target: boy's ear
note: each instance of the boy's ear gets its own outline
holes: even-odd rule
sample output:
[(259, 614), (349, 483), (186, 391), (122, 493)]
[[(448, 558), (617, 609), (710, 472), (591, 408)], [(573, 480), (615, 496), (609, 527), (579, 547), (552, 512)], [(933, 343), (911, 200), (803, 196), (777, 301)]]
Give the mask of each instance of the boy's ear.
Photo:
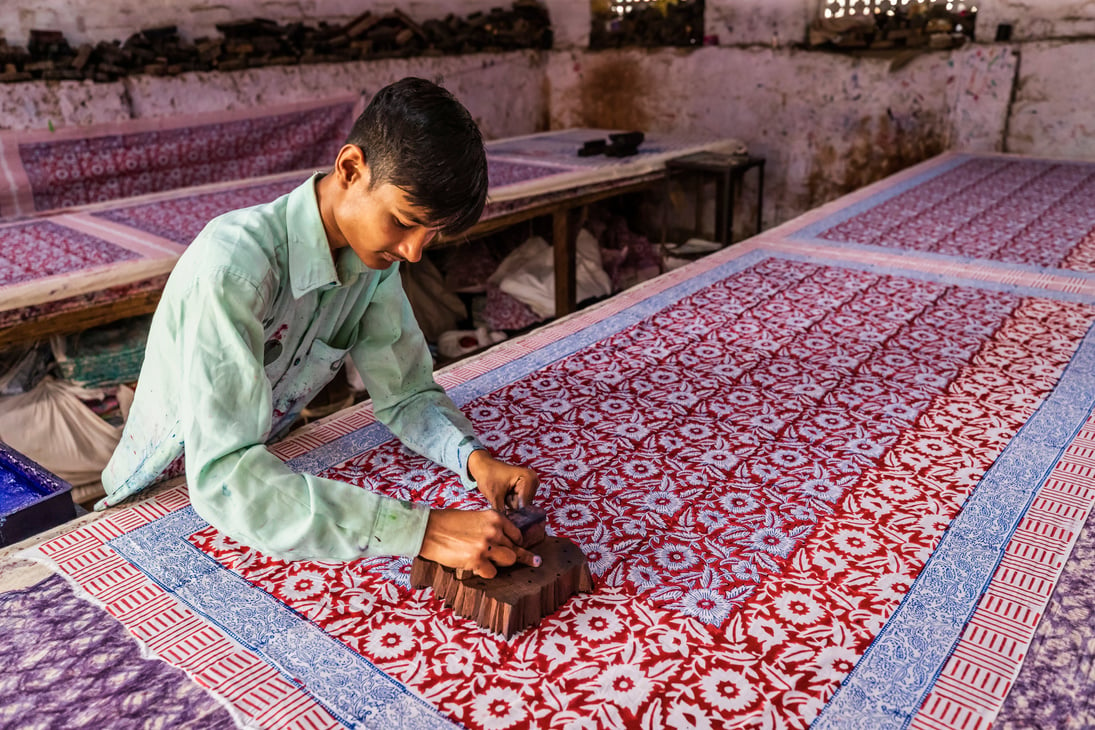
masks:
[(341, 182), (348, 185), (363, 179), (367, 186), (369, 182), (370, 173), (361, 148), (356, 145), (348, 144), (341, 148), (336, 159), (335, 172)]

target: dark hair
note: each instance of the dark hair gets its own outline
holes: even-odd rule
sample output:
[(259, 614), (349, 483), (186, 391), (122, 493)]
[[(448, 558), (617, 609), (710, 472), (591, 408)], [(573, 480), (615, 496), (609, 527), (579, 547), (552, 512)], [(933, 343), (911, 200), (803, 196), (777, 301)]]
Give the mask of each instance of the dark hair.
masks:
[(346, 142), (361, 149), (372, 174), (371, 188), (387, 182), (407, 192), (409, 202), (428, 211), (431, 217), (430, 224), (438, 226), (443, 234), (454, 235), (467, 230), (477, 222), (485, 204), (488, 186), (486, 157), (481, 133), (468, 111), (450, 92), (424, 79), (408, 77), (387, 86), (377, 92), (355, 123)]

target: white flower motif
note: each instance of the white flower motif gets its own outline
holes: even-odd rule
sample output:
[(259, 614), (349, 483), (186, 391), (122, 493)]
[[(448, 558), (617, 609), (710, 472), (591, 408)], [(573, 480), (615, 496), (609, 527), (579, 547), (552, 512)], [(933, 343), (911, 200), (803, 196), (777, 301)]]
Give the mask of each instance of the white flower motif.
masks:
[(584, 476), (590, 471), (588, 467), (583, 461), (576, 459), (561, 459), (556, 462), (554, 469), (555, 475), (562, 478), (571, 479), (579, 479)]
[(608, 547), (602, 544), (593, 543), (581, 546), (586, 557), (591, 571), (596, 576), (602, 575), (612, 567), (616, 561), (617, 557)]
[(875, 588), (881, 597), (888, 598), (897, 601), (903, 600), (911, 586), (912, 581), (907, 577), (903, 575), (892, 574), (881, 577), (875, 584)]
[(712, 671), (700, 681), (700, 691), (704, 700), (715, 707), (726, 712), (736, 712), (748, 707), (757, 697), (757, 693), (746, 678), (738, 672), (724, 669)]
[(708, 465), (726, 471), (732, 470), (740, 461), (738, 457), (729, 451), (723, 450), (710, 450), (701, 455), (698, 461), (702, 464)]
[(679, 510), (683, 503), (680, 498), (671, 492), (661, 491), (649, 493), (643, 500), (643, 503), (646, 508), (663, 515), (673, 515)]
[(372, 611), (377, 599), (375, 595), (368, 591), (363, 589), (353, 589), (347, 603), (347, 608), (352, 611), (367, 614)]
[(730, 612), (730, 603), (715, 590), (704, 588), (690, 590), (682, 600), (681, 610), (684, 614), (692, 616), (705, 623), (718, 626), (724, 622)]
[(877, 486), (878, 491), (886, 498), (897, 501), (909, 501), (920, 497), (920, 490), (913, 486), (909, 480), (886, 479), (879, 482)]
[(670, 543), (664, 545), (655, 552), (655, 556), (659, 563), (670, 570), (682, 570), (692, 566), (698, 561), (692, 549), (686, 545), (681, 545)]
[(576, 502), (567, 505), (565, 508), (553, 512), (552, 517), (552, 521), (557, 521), (561, 525), (571, 527), (579, 526), (588, 523), (592, 518), (592, 514), (590, 510), (586, 505)]
[(828, 478), (816, 478), (804, 481), (802, 484), (798, 485), (797, 490), (807, 496), (810, 496), (831, 503), (835, 503), (841, 494), (842, 490)]
[(576, 617), (575, 622), (577, 632), (586, 639), (593, 642), (609, 640), (617, 634), (623, 627), (621, 622), (614, 612), (608, 609), (590, 608)]
[(660, 434), (658, 437), (658, 442), (661, 447), (667, 451), (672, 452), (684, 447), (687, 443), (681, 438), (674, 434)]
[(908, 404), (904, 403), (890, 403), (884, 407), (882, 411), (885, 416), (895, 419), (905, 421), (911, 421), (917, 417), (917, 410)]
[(771, 460), (775, 463), (784, 468), (793, 468), (806, 464), (808, 460), (805, 454), (800, 451), (788, 449), (781, 449), (774, 452), (771, 456)]
[(306, 599), (318, 594), (323, 590), (325, 583), (325, 576), (320, 572), (312, 570), (303, 570), (294, 575), (290, 576), (282, 587), (283, 594), (290, 599)]
[(844, 646), (826, 646), (817, 656), (820, 676), (833, 678), (839, 680), (843, 679), (854, 667), (858, 658), (855, 652)]
[(657, 470), (652, 462), (641, 460), (637, 460), (622, 463), (622, 471), (628, 476), (634, 479), (643, 479), (657, 476)]
[(752, 637), (760, 641), (763, 648), (767, 651), (771, 646), (780, 645), (787, 639), (787, 633), (781, 623), (766, 619), (755, 619), (748, 623), (747, 633)]
[(617, 435), (634, 440), (640, 440), (649, 434), (649, 429), (641, 423), (635, 422), (628, 422), (617, 425), (613, 430)]
[(556, 414), (563, 414), (572, 410), (573, 406), (569, 401), (564, 398), (549, 398), (542, 400), (539, 404), (539, 409)]
[(837, 550), (847, 555), (858, 556), (865, 556), (873, 554), (878, 548), (878, 544), (864, 533), (852, 530), (841, 530), (834, 535), (833, 540), (834, 545)]
[(774, 432), (779, 430), (785, 423), (772, 413), (761, 413), (749, 418), (748, 424), (754, 428)]
[(727, 512), (733, 514), (740, 514), (752, 511), (758, 508), (760, 504), (752, 495), (745, 493), (731, 492), (722, 496), (719, 501), (720, 506)]
[(794, 547), (795, 541), (777, 528), (761, 528), (754, 531), (748, 539), (748, 544), (753, 548), (779, 557), (786, 558)]
[(551, 430), (540, 437), (540, 443), (548, 448), (555, 449), (567, 448), (573, 445), (574, 441), (573, 437), (569, 434), (563, 431)]
[(601, 674), (593, 694), (597, 698), (611, 702), (626, 708), (634, 714), (650, 694), (653, 685), (649, 678), (637, 668), (629, 665), (616, 665), (610, 667)]
[(452, 675), (461, 675), (469, 677), (471, 676), (476, 667), (475, 657), (472, 653), (465, 649), (458, 649), (458, 650), (450, 652), (445, 655), (445, 673)]
[(476, 696), (472, 703), (472, 720), (488, 730), (504, 730), (523, 720), (527, 717), (524, 700), (514, 691), (507, 688), (494, 686), (489, 688), (483, 693)]
[(777, 597), (774, 602), (776, 613), (785, 620), (800, 626), (804, 626), (814, 623), (822, 616), (822, 612), (812, 597), (804, 593), (789, 591)]
[(659, 574), (651, 568), (643, 565), (635, 565), (629, 570), (628, 575), (629, 579), (638, 587), (644, 589), (650, 589), (658, 586), (662, 582)]
[(548, 660), (559, 665), (563, 665), (576, 657), (578, 652), (576, 644), (570, 637), (563, 635), (554, 635), (545, 639), (541, 646), (541, 651)]
[(371, 654), (382, 659), (393, 659), (401, 656), (416, 646), (412, 630), (409, 626), (396, 622), (391, 622), (369, 635), (365, 643), (366, 650)]

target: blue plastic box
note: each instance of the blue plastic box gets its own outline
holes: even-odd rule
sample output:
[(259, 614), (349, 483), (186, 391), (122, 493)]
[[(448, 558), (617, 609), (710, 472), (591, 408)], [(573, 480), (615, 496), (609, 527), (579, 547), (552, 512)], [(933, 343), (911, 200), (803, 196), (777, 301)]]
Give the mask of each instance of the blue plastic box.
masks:
[(71, 495), (71, 485), (5, 444), (0, 442), (0, 546), (9, 545), (70, 520), (76, 516), (75, 507)]

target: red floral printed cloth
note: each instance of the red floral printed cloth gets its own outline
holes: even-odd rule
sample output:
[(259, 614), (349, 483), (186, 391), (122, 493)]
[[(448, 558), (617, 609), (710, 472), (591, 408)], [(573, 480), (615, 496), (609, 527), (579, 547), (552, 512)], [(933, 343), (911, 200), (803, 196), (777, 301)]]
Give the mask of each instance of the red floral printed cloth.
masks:
[[(859, 249), (771, 235), (734, 246), (444, 371), (438, 376), (495, 454), (539, 470), (549, 531), (577, 541), (589, 558), (597, 588), (507, 642), (446, 610), (430, 591), (409, 589), (407, 560), (377, 559), (340, 563), (276, 561), (220, 535), (189, 510), (184, 489), (174, 489), (48, 543), (39, 550), (133, 632), (260, 725), (275, 727), (369, 726), (395, 715), (416, 726), (486, 728), (989, 727), (1016, 676), (1049, 594), (1095, 499), (1095, 339), (1095, 279), (1062, 270), (1018, 270), (980, 261), (911, 256), (881, 247)], [(398, 446), (362, 405), (299, 432), (274, 448), (291, 466), (436, 506), (486, 507), (455, 478)], [(833, 205), (814, 218), (827, 231), (842, 209)], [(849, 201), (860, 206), (888, 190), (881, 184)]]

